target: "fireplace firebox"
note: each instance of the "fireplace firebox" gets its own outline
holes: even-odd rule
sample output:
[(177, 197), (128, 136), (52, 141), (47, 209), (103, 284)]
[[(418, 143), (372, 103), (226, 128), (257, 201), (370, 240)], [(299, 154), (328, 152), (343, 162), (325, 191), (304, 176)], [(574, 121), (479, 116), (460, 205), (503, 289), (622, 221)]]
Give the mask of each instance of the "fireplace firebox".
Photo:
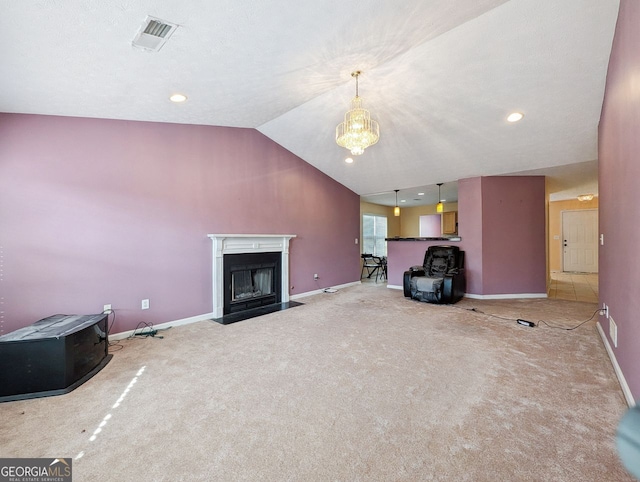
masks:
[(282, 301), (281, 288), (281, 252), (264, 252), (258, 253), (224, 254), (224, 297), (223, 314), (227, 315), (278, 303)]

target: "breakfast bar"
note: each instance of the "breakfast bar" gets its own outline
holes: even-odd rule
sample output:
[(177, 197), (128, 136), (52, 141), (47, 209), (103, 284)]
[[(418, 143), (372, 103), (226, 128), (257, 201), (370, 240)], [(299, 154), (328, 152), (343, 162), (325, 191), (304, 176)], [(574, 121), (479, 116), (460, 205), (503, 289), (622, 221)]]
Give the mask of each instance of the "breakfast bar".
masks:
[(455, 245), (464, 250), (462, 239), (458, 236), (443, 236), (441, 237), (398, 237), (386, 238), (387, 244), (387, 266), (388, 282), (387, 287), (397, 289), (402, 289), (402, 280), (403, 274), (409, 267), (422, 264), (427, 248), (434, 245)]

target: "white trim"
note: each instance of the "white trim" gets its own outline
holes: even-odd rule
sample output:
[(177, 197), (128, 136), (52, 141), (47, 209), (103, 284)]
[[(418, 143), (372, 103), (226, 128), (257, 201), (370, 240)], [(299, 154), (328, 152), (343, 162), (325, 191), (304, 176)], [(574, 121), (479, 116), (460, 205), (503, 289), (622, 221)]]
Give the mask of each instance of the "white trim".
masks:
[(289, 241), (297, 235), (273, 234), (207, 234), (213, 243), (212, 270), (213, 313), (215, 318), (221, 318), (223, 314), (224, 297), (223, 288), (223, 260), (224, 254), (235, 254), (269, 252), (281, 252), (281, 302), (289, 302)]
[[(208, 314), (199, 315), (168, 322), (162, 323), (158, 325), (154, 325), (153, 329), (161, 330), (172, 327), (189, 324), (201, 321), (211, 320), (214, 318), (212, 313), (206, 313)], [(109, 340), (119, 340), (127, 338), (133, 335), (136, 331), (138, 332), (149, 331), (146, 326), (143, 328), (113, 334), (109, 334)]]
[[(320, 289), (293, 295), (290, 296), (290, 299), (293, 300), (310, 296), (323, 293), (325, 289), (329, 288), (324, 288)], [(360, 285), (362, 281), (357, 281), (353, 282), (343, 284), (331, 287), (331, 288), (336, 289), (340, 289), (358, 285)]]
[[(191, 317), (163, 323), (153, 326), (153, 329), (163, 330), (164, 329), (193, 323), (201, 321), (213, 320), (215, 318), (213, 313), (208, 313)], [(137, 330), (131, 330), (123, 332), (108, 335), (110, 340), (119, 340), (128, 338), (134, 334)], [(323, 293), (325, 289), (321, 289), (289, 296), (291, 300)], [(360, 285), (362, 281), (356, 281), (339, 285), (332, 287), (335, 289), (341, 289), (353, 286)], [(139, 332), (148, 331), (146, 325), (144, 329), (139, 329)]]
[[(471, 298), (475, 300), (508, 300), (522, 298), (546, 298), (548, 297), (546, 293), (517, 293), (506, 295), (476, 295), (469, 293), (465, 293), (464, 296), (466, 298)], [(387, 288), (391, 288), (393, 290), (401, 290), (405, 289), (401, 286), (395, 285), (387, 285)]]
[(538, 298), (546, 298), (549, 296), (545, 293), (525, 293), (505, 294), (483, 295), (479, 295), (475, 294), (465, 293), (463, 297), (474, 299), (488, 300), (497, 299), (514, 299), (525, 298), (529, 299)]
[[(546, 298), (549, 296), (544, 293), (535, 293), (513, 294), (506, 294), (484, 295), (479, 295), (475, 294), (465, 293), (464, 296), (466, 298), (486, 300), (495, 299), (507, 299), (530, 298)], [(400, 290), (404, 290), (403, 286), (395, 285), (387, 285), (387, 288)]]
[(627, 403), (629, 407), (634, 407), (636, 404), (630, 389), (627, 383), (623, 373), (618, 363), (614, 353), (602, 328), (599, 321), (596, 326), (602, 340), (619, 382)]
[[(475, 295), (471, 293), (465, 293), (464, 296), (466, 298), (471, 298), (475, 300), (509, 300), (521, 298), (548, 298), (547, 293), (516, 293), (504, 295)], [(387, 288), (390, 288), (394, 290), (400, 290), (405, 289), (401, 286), (395, 285), (387, 285)]]

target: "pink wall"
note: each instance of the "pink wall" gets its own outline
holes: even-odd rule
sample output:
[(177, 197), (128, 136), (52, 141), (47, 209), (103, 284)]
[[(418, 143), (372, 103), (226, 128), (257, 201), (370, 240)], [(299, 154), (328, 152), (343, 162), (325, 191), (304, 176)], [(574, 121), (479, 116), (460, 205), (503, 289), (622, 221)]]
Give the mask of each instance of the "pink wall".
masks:
[(482, 177), (458, 180), (458, 231), (462, 241), (465, 245), (465, 258), (467, 293), (483, 295), (483, 266), (482, 243), (483, 226), (482, 205)]
[(544, 176), (491, 176), (458, 180), (459, 233), (466, 250), (467, 284), (467, 293), (482, 295), (546, 294), (545, 181)]
[[(140, 321), (160, 323), (212, 312), (211, 243), (207, 233), (261, 233), (298, 235), (291, 243), (291, 295), (359, 279), (359, 251), (353, 240), (358, 237), (359, 197), (253, 129), (232, 128), (28, 115), (0, 114), (0, 242), (3, 258), (3, 276), (0, 287), (5, 309), (0, 322), (1, 335), (55, 313), (97, 313), (109, 302), (118, 314), (112, 333), (133, 329)], [(141, 299), (150, 299), (151, 310), (140, 310)], [(320, 274), (320, 283), (313, 281), (313, 273)]]
[[(640, 2), (633, 0), (622, 0), (609, 65), (603, 108), (599, 128), (599, 212), (600, 232), (604, 234), (604, 246), (600, 246), (599, 257), (599, 293), (600, 303), (606, 303), (618, 328), (618, 348), (610, 341), (614, 353), (632, 393), (636, 401), (640, 395), (640, 250), (638, 241), (640, 237), (640, 210), (637, 197), (640, 184), (640, 72)], [(609, 321), (604, 317), (599, 318), (605, 333), (609, 334)]]
[(545, 176), (498, 176), (482, 178), (482, 257), (483, 294), (539, 294), (546, 295), (546, 231), (545, 208)]

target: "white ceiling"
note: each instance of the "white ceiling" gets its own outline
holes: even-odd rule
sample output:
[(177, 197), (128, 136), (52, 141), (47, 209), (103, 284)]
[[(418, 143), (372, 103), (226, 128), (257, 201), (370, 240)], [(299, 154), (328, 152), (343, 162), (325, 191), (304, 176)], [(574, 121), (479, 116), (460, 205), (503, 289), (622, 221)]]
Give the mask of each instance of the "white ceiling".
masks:
[[(618, 11), (619, 0), (326, 0), (188, 0), (0, 0), (0, 111), (254, 128), (370, 201), (393, 205), (396, 188), (413, 201), (420, 190), (437, 198), (436, 183), (443, 182), (443, 195), (457, 196), (456, 179), (517, 173), (554, 175), (554, 198), (570, 197), (587, 189), (597, 193), (597, 132), (609, 55)], [(343, 162), (349, 152), (335, 144), (335, 126), (341, 122), (356, 88), (350, 72), (361, 69), (360, 96), (380, 125), (381, 140), (350, 164)], [(159, 53), (148, 53), (132, 47), (131, 42), (148, 14), (180, 26)], [(510, 125), (504, 118), (513, 110), (525, 113), (523, 121)], [(189, 98), (183, 105), (168, 102), (170, 93), (184, 92)]]

